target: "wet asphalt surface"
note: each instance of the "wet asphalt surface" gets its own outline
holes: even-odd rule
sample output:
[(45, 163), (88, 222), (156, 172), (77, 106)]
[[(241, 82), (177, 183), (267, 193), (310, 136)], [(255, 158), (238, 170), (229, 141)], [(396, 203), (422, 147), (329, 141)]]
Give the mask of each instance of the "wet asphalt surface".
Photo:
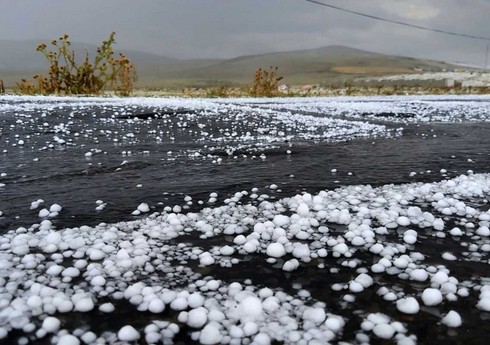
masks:
[[(97, 117), (86, 115), (74, 120), (71, 131), (83, 133), (93, 129), (90, 135), (79, 135), (71, 145), (65, 144), (42, 150), (44, 143), (51, 142), (54, 134), (51, 127), (44, 129), (40, 122), (33, 125), (18, 125), (19, 114), (9, 113), (0, 115), (0, 171), (8, 174), (0, 180), (5, 186), (0, 189), (0, 233), (39, 222), (38, 211), (28, 209), (32, 201), (42, 198), (47, 206), (58, 202), (64, 209), (52, 222), (58, 228), (133, 220), (141, 217), (130, 215), (141, 202), (148, 203), (152, 211), (159, 212), (166, 206), (185, 205), (184, 196), (190, 196), (195, 200), (202, 200), (202, 205), (195, 203), (187, 209), (195, 212), (201, 208), (220, 204), (236, 192), (256, 188), (274, 198), (281, 198), (306, 191), (311, 193), (347, 185), (369, 184), (373, 186), (419, 182), (435, 182), (469, 172), (482, 173), (490, 171), (490, 123), (481, 122), (450, 124), (435, 123), (423, 124), (385, 124), (393, 129), (404, 127), (402, 136), (397, 138), (361, 139), (345, 142), (300, 141), (279, 143), (258, 152), (243, 150), (230, 155), (219, 147), (211, 150), (184, 131), (175, 130), (173, 140), (156, 142), (148, 132), (157, 126), (164, 127), (169, 124), (156, 116), (150, 123), (140, 123), (130, 128), (140, 140), (115, 142), (104, 131), (124, 131), (126, 124), (100, 121), (104, 117), (111, 119), (113, 114), (94, 108), (93, 112)], [(263, 258), (251, 257), (232, 269), (194, 268), (199, 272), (230, 282), (252, 278), (257, 283), (280, 288), (287, 292), (294, 292), (293, 285), (298, 284), (312, 293), (312, 297), (326, 302), (332, 311), (351, 318), (344, 328), (344, 340), (352, 341), (362, 319), (357, 311), (399, 314), (393, 304), (389, 305), (378, 296), (368, 291), (360, 295), (353, 306), (330, 305), (328, 301), (340, 299), (340, 294), (324, 288), (334, 283), (349, 280), (349, 272), (332, 275), (318, 275), (315, 266), (306, 266), (293, 274), (279, 271), (263, 264)], [(464, 326), (457, 329), (433, 327), (440, 319), (440, 308), (427, 308), (415, 316), (402, 315), (398, 320), (407, 322), (409, 330), (418, 337), (420, 344), (442, 343), (447, 344), (482, 344), (490, 342), (490, 334), (486, 328), (490, 315), (473, 308), (476, 300), (469, 298), (454, 303), (450, 308), (466, 309)], [(117, 329), (131, 318), (131, 305), (122, 303), (118, 307), (121, 311), (120, 318), (112, 319), (96, 311), (84, 321), (94, 330)], [(452, 273), (459, 277), (488, 276), (488, 265), (461, 262), (450, 266)], [(65, 108), (48, 115), (51, 124), (64, 122), (71, 109)], [(30, 135), (29, 143), (21, 147), (11, 145)], [(218, 202), (208, 204), (209, 193), (218, 192)], [(154, 110), (135, 108), (134, 114), (151, 114)], [(439, 253), (441, 248), (424, 248), (426, 255)], [(107, 204), (102, 211), (95, 211), (97, 199)], [(174, 114), (165, 118), (177, 126), (178, 115)], [(84, 154), (95, 146), (100, 152), (89, 157)], [(188, 154), (197, 150), (211, 155), (196, 157)], [(336, 259), (330, 258), (330, 265), (340, 267)], [(389, 279), (384, 277), (380, 285), (391, 285)], [(132, 323), (146, 325), (144, 317)], [(191, 341), (182, 334), (180, 341), (184, 343)], [(407, 284), (407, 292), (419, 287)], [(279, 189), (269, 189), (270, 184), (276, 184)], [(215, 127), (215, 137), (222, 133)], [(373, 339), (374, 343), (391, 343)], [(10, 342), (20, 334), (13, 333)], [(168, 311), (168, 318), (176, 318)], [(227, 240), (219, 237), (213, 241)], [(258, 156), (265, 153), (265, 159)]]

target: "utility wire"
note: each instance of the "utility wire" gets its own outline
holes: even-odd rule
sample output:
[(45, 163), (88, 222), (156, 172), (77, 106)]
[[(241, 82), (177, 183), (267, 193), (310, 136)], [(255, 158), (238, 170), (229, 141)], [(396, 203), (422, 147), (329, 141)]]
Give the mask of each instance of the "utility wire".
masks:
[(449, 35), (481, 40), (490, 41), (490, 37), (486, 37), (467, 34), (455, 32), (448, 31), (440, 29), (436, 29), (404, 22), (400, 21), (392, 20), (373, 15), (368, 14), (359, 12), (336, 6), (322, 2), (313, 0), (304, 0), (308, 2), (326, 7), (341, 11), (360, 16), (381, 21), (400, 25), (417, 29), (445, 34)]

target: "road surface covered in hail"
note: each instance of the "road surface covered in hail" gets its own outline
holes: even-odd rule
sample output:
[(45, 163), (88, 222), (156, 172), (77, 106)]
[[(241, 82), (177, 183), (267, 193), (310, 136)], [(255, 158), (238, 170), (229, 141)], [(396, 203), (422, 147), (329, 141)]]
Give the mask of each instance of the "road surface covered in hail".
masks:
[(7, 344), (173, 344), (253, 344), (400, 343), (489, 343), (490, 335), (486, 329), (490, 313), (490, 207), (490, 96), (238, 99), (80, 98), (4, 96), (0, 98), (0, 342)]

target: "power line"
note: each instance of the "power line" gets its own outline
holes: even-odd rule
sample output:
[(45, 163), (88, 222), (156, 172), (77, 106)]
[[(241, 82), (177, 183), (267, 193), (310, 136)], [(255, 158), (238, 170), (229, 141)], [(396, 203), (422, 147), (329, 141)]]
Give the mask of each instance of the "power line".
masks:
[(405, 22), (388, 19), (377, 16), (359, 12), (336, 6), (322, 2), (313, 0), (304, 0), (308, 2), (326, 7), (341, 11), (360, 16), (381, 21), (404, 26), (414, 28), (421, 30), (429, 31), (438, 33), (467, 38), (489, 41), (490, 43), (490, 37), (486, 37), (473, 35), (462, 33), (448, 31), (440, 29), (436, 29), (418, 25), (413, 24)]

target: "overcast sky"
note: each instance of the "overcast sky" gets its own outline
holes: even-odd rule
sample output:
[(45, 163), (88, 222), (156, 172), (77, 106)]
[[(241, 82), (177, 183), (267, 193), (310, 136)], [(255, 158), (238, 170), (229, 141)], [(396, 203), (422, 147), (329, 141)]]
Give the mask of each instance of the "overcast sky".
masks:
[[(49, 40), (65, 33), (70, 34), (72, 41), (77, 41), (98, 44), (112, 31), (116, 31), (117, 48), (141, 50), (177, 58), (205, 58), (216, 57), (225, 58), (277, 51), (285, 51), (320, 47), (330, 45), (341, 45), (384, 53), (477, 64), (481, 67), (485, 62), (487, 41), (467, 39), (418, 30), (365, 18), (315, 5), (303, 0), (73, 0), (0, 0), (0, 39), (25, 40)], [(490, 37), (490, 0), (319, 0), (327, 3), (370, 14), (423, 26), (481, 36)]]

